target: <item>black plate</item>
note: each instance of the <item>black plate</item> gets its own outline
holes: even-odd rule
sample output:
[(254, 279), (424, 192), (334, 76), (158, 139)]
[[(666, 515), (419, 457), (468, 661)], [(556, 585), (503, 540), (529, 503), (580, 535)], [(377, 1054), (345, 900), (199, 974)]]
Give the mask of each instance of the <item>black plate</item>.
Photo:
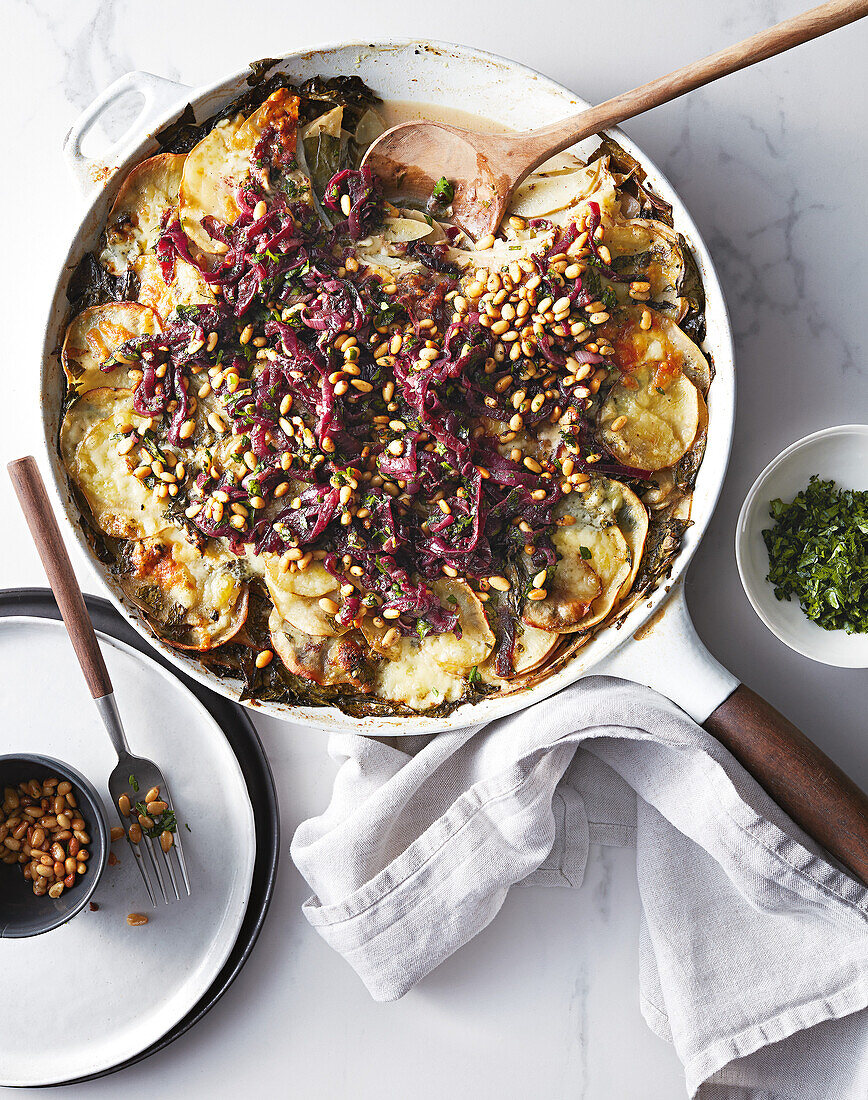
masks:
[[(95, 629), (125, 643), (159, 664), (177, 678), (201, 702), (221, 728), (238, 760), (253, 804), (257, 807), (255, 822), (256, 853), (250, 896), (240, 932), (227, 961), (213, 983), (195, 1006), (160, 1039), (138, 1054), (106, 1070), (57, 1084), (71, 1084), (94, 1080), (130, 1066), (165, 1048), (204, 1017), (233, 982), (249, 957), (263, 925), (275, 886), (279, 851), (279, 811), (274, 780), (260, 740), (245, 710), (186, 676), (148, 645), (107, 600), (86, 594), (85, 598)], [(28, 616), (60, 620), (61, 616), (51, 591), (40, 588), (0, 590), (0, 618)]]

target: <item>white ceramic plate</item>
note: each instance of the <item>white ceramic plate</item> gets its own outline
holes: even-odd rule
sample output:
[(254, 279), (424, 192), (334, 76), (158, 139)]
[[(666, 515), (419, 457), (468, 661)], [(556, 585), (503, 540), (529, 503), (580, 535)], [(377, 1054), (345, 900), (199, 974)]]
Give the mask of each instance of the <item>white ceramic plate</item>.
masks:
[(868, 634), (849, 635), (842, 631), (825, 630), (806, 617), (796, 600), (778, 601), (774, 594), (774, 587), (765, 580), (770, 564), (761, 531), (773, 526), (768, 509), (769, 501), (778, 498), (788, 501), (807, 485), (812, 474), (835, 481), (840, 488), (862, 490), (868, 489), (868, 424), (831, 427), (814, 433), (792, 444), (773, 460), (755, 481), (742, 507), (736, 529), (736, 558), (744, 590), (760, 619), (780, 640), (799, 653), (821, 663), (848, 668), (868, 668)]
[[(156, 760), (171, 786), (180, 826), (192, 887), (191, 898), (153, 910), (124, 841), (112, 845), (120, 863), (107, 867), (93, 899), (100, 911), (85, 910), (61, 928), (33, 939), (0, 941), (0, 972), (6, 997), (0, 1047), (0, 1085), (45, 1085), (97, 1072), (137, 1054), (161, 1037), (199, 1001), (223, 966), (237, 938), (247, 905), (255, 859), (253, 812), (240, 766), (218, 726), (197, 700), (173, 676), (118, 641), (99, 636), (133, 753)], [(107, 777), (117, 761), (92, 702), (62, 624), (38, 619), (8, 619), (0, 621), (0, 751), (41, 752), (74, 765), (104, 794), (110, 824), (117, 824), (117, 812), (108, 804)], [(51, 1013), (50, 1029), (34, 1028), (32, 1012), (10, 1010), (16, 996), (37, 996), (40, 990), (66, 990), (75, 1011)], [(136, 911), (149, 914), (147, 926), (128, 927), (126, 914)]]

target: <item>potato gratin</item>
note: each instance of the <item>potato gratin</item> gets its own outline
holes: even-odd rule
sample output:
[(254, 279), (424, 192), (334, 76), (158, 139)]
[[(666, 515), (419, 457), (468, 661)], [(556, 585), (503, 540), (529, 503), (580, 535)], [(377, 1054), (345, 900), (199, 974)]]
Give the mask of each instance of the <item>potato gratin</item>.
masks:
[(70, 284), (71, 317), (61, 355), (69, 390), (58, 444), (94, 548), (159, 638), (239, 683), (246, 699), (336, 705), (351, 713), (444, 713), (459, 703), (527, 686), (562, 666), (596, 630), (618, 618), (665, 574), (689, 518), (690, 494), (704, 445), (711, 367), (703, 352), (704, 300), (696, 264), (665, 203), (647, 187), (641, 166), (607, 139), (586, 164), (563, 153), (524, 182), (498, 235), (472, 243), (450, 221), (450, 181), (440, 180), (425, 211), (385, 202), (360, 156), (382, 127), (377, 98), (357, 78), (315, 79), (299, 87), (259, 65), (246, 93), (216, 117), (197, 125), (190, 110), (158, 138), (161, 152), (136, 166), (119, 187), (100, 249), (84, 258)]

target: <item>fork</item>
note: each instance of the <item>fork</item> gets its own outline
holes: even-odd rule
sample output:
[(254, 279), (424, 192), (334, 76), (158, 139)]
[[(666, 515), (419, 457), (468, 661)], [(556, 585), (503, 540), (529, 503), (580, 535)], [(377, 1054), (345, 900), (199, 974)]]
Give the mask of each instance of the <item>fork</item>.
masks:
[(190, 882), (179, 836), (175, 832), (172, 845), (167, 851), (143, 829), (141, 839), (137, 844), (129, 836), (129, 823), (119, 809), (122, 796), (130, 797), (131, 788), (147, 791), (159, 787), (161, 801), (173, 806), (165, 780), (154, 762), (130, 754), (110, 679), (81, 590), (76, 578), (36, 461), (31, 455), (8, 463), (8, 471), (87, 684), (120, 761), (109, 776), (109, 790), (127, 841), (153, 906), (157, 906), (155, 880), (165, 903), (171, 900), (163, 875), (165, 869), (175, 900), (181, 900), (180, 880), (186, 896), (190, 895)]

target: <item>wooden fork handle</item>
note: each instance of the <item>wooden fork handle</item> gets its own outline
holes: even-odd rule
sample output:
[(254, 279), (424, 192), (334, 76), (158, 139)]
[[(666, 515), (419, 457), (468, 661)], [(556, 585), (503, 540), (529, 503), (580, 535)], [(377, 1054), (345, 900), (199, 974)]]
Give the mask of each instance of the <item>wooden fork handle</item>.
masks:
[(112, 686), (101, 651), (38, 466), (32, 455), (9, 462), (7, 468), (21, 506), (91, 694), (96, 699), (112, 694)]
[(705, 728), (726, 746), (745, 768), (791, 818), (864, 883), (868, 884), (868, 796), (831, 760), (798, 729), (766, 701), (741, 684), (712, 714), (704, 724)]
[(730, 74), (830, 32), (868, 15), (868, 0), (833, 0), (755, 34), (747, 39), (589, 109), (581, 114), (535, 131), (529, 137), (534, 144), (539, 143), (543, 159), (583, 139)]

